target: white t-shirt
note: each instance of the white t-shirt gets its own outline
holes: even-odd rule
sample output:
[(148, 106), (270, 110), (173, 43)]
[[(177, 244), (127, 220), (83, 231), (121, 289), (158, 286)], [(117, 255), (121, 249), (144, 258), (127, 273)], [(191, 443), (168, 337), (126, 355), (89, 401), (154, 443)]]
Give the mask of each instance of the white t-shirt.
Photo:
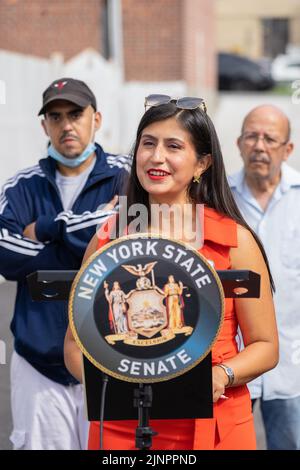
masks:
[(71, 210), (76, 199), (81, 192), (84, 187), (89, 176), (94, 167), (96, 162), (96, 158), (94, 158), (91, 164), (87, 169), (78, 175), (74, 176), (65, 176), (61, 174), (57, 169), (56, 172), (56, 183), (58, 187), (62, 201), (63, 206), (65, 210)]

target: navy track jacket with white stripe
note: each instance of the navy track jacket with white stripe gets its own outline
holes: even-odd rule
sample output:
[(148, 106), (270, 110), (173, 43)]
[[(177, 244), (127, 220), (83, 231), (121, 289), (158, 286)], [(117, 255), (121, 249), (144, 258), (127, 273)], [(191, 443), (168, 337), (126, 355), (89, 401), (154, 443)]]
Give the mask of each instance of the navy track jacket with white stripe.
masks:
[[(11, 325), (11, 329), (15, 338), (15, 350), (42, 374), (61, 384), (77, 383), (64, 366), (63, 353), (63, 343), (68, 322), (67, 301), (36, 302), (31, 299), (26, 280), (27, 275), (38, 270), (75, 270), (79, 269), (87, 244), (95, 233), (97, 225), (102, 224), (111, 215), (112, 211), (104, 213), (99, 206), (110, 201), (117, 194), (123, 194), (130, 164), (130, 157), (107, 155), (98, 144), (96, 152), (97, 158), (96, 163), (82, 191), (76, 200), (71, 211), (64, 211), (55, 179), (56, 162), (50, 157), (40, 160), (38, 165), (19, 172), (4, 185), (0, 198), (0, 273), (8, 280), (18, 281), (14, 314)], [(26, 226), (36, 221), (37, 242), (24, 238), (23, 233)]]

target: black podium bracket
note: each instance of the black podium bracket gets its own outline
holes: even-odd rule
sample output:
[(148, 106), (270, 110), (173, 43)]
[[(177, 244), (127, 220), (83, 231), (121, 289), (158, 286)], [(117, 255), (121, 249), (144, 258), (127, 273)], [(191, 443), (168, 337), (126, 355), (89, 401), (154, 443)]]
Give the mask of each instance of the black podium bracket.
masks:
[[(42, 270), (32, 273), (27, 276), (27, 280), (32, 299), (36, 301), (47, 301), (54, 300), (58, 301), (67, 300), (69, 295), (72, 284), (77, 272), (73, 270), (67, 271)], [(260, 275), (249, 270), (216, 270), (221, 281), (226, 298), (259, 298), (260, 294)], [(238, 294), (236, 289), (243, 289), (243, 293)]]

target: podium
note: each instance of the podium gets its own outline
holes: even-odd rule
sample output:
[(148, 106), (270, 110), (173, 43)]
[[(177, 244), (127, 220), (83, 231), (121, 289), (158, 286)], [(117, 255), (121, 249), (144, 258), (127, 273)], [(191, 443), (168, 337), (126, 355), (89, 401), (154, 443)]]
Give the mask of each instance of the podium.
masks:
[[(213, 414), (211, 372), (211, 353), (209, 353), (203, 361), (185, 374), (168, 381), (150, 384), (153, 390), (153, 399), (151, 409), (151, 419), (180, 419), (211, 418)], [(28, 285), (33, 301), (49, 301), (68, 300), (69, 292), (77, 271), (49, 271), (41, 270), (27, 276)], [(105, 420), (130, 420), (137, 419), (137, 412), (133, 405), (134, 399), (134, 392), (139, 384), (118, 380), (110, 376), (107, 388), (109, 400), (105, 408)], [(217, 273), (221, 281), (226, 298), (260, 298), (260, 276), (256, 273), (249, 270), (234, 270), (224, 271), (218, 269)], [(87, 416), (89, 421), (98, 421), (100, 416), (100, 399), (103, 385), (102, 372), (83, 356), (85, 393), (86, 393)], [(236, 288), (243, 289), (242, 293), (237, 292)], [(195, 384), (200, 384), (196, 388)]]

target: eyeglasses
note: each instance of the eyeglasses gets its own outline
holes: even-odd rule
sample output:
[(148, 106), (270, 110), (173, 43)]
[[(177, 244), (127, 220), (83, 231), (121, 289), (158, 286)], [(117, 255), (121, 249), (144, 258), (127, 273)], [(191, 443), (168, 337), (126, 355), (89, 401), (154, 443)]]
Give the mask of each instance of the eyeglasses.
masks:
[(202, 98), (192, 97), (172, 98), (171, 96), (160, 94), (151, 94), (145, 98), (145, 104), (144, 102), (145, 112), (149, 108), (166, 104), (173, 102), (177, 108), (185, 110), (191, 110), (199, 108), (206, 113), (207, 109), (204, 101)]
[(265, 146), (270, 149), (277, 149), (281, 147), (283, 145), (287, 144), (288, 140), (283, 142), (281, 142), (273, 138), (267, 134), (261, 134), (254, 132), (244, 132), (240, 137), (244, 142), (245, 144), (249, 146), (254, 146), (261, 137), (263, 141)]

